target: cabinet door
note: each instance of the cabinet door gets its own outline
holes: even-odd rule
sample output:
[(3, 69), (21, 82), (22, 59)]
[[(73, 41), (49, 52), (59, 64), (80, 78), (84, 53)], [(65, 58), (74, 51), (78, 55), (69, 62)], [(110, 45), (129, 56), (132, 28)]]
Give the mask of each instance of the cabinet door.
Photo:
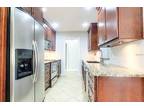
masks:
[(37, 7), (33, 7), (32, 10), (32, 15), (38, 22), (42, 23), (43, 21), (43, 14), (41, 8)]
[(50, 65), (50, 63), (46, 63), (48, 64), (45, 64), (45, 88), (46, 90), (49, 86), (50, 87), (51, 74)]
[(142, 8), (140, 7), (120, 7), (118, 8), (119, 20), (119, 38), (124, 39), (141, 39), (142, 37), (142, 22), (143, 24), (142, 19)]
[(88, 33), (88, 49), (90, 52), (91, 48), (91, 30), (89, 30)]
[(89, 51), (93, 50), (97, 50), (98, 48), (98, 47), (97, 43), (98, 45), (97, 40), (97, 23), (91, 23), (88, 33), (88, 49)]
[(98, 44), (100, 45), (104, 43), (106, 38), (105, 27), (105, 8), (102, 8), (99, 14), (98, 15), (98, 38), (99, 36)]
[(97, 46), (98, 42), (97, 41), (98, 37), (97, 34), (98, 36), (97, 31), (97, 23), (92, 23), (92, 28), (91, 32), (92, 30), (91, 37), (91, 50), (97, 50), (98, 48), (98, 44)]
[(112, 39), (118, 38), (118, 19), (117, 16), (118, 18), (117, 12), (117, 8), (115, 7), (106, 7), (106, 41), (114, 40)]
[(52, 46), (52, 50), (55, 51), (56, 47), (56, 32), (52, 30), (51, 32), (51, 36)]

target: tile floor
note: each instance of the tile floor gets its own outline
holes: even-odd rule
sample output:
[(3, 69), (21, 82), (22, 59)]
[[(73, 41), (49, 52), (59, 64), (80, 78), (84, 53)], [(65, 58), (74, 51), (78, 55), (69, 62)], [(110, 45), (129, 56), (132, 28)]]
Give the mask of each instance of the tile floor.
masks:
[(87, 102), (86, 93), (85, 95), (82, 83), (82, 79), (81, 75), (77, 72), (65, 72), (66, 74), (60, 77), (56, 83), (53, 87), (48, 89), (46, 92), (45, 102)]

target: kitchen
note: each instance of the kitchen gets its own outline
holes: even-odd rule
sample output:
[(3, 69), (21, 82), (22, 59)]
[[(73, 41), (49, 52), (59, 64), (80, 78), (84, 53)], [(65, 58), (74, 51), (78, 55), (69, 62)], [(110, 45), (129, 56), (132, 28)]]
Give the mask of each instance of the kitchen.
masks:
[(0, 33), (0, 57), (1, 61), (0, 74), (0, 101), (20, 102), (18, 101), (27, 102), (52, 102), (94, 102), (143, 102), (144, 100), (143, 88), (144, 80), (144, 74), (143, 69), (144, 65), (143, 60), (144, 52), (143, 48), (144, 42), (143, 37), (144, 39), (144, 12), (143, 7), (69, 7), (42, 7), (27, 7), (9, 8), (1, 7), (0, 10)]

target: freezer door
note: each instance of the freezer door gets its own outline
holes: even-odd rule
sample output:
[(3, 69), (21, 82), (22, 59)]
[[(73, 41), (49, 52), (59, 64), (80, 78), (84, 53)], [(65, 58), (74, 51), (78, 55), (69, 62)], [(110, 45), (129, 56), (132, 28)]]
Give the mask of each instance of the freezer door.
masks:
[(36, 72), (36, 76), (35, 80), (36, 78), (35, 85), (35, 101), (38, 102), (43, 101), (43, 100), (45, 96), (45, 85), (44, 81), (45, 83), (44, 70), (44, 30), (42, 26), (37, 22), (35, 20), (35, 41), (37, 53), (36, 55), (37, 59), (37, 65), (38, 63), (36, 70), (37, 68)]
[(11, 31), (10, 38), (10, 76), (11, 74), (10, 83), (11, 101), (23, 101), (27, 102), (30, 101), (34, 101), (34, 87), (33, 78), (33, 74), (26, 77), (20, 79), (16, 79), (15, 76), (16, 71), (15, 67), (16, 61), (17, 60), (15, 54), (16, 49), (21, 49), (32, 50), (32, 42), (34, 35), (34, 19), (26, 13), (25, 13), (20, 10), (16, 8), (11, 8), (11, 22), (10, 27)]

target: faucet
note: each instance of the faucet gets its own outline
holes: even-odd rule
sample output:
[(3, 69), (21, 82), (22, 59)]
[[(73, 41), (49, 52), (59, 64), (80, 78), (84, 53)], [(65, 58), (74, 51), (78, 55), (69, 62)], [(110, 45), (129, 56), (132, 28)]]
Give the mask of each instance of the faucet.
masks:
[(105, 58), (103, 57), (103, 53), (101, 49), (99, 49), (100, 53), (101, 53), (100, 62), (100, 63), (104, 64), (105, 59), (106, 60), (110, 60), (110, 58)]

